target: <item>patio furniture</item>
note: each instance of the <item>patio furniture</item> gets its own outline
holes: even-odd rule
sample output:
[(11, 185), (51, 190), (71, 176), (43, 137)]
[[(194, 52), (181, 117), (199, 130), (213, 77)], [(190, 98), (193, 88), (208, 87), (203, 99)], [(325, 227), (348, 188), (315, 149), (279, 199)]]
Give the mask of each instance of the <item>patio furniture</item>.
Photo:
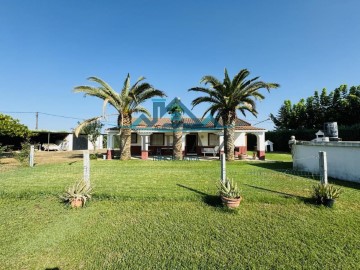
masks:
[(188, 155), (184, 156), (184, 160), (191, 161), (199, 160), (199, 157), (195, 154), (193, 155)]
[(173, 148), (171, 147), (164, 147), (160, 149), (161, 156), (162, 155), (166, 155), (165, 154), (169, 155), (173, 155)]
[(204, 156), (204, 158), (206, 154), (213, 154), (214, 158), (218, 152), (219, 147), (217, 146), (214, 147), (203, 147), (201, 150), (201, 152)]

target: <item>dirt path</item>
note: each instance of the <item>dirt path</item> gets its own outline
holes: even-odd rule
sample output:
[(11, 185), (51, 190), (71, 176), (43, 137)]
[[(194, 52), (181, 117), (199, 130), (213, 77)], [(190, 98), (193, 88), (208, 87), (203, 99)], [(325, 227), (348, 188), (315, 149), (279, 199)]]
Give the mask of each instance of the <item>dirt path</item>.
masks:
[[(36, 165), (48, 164), (55, 163), (62, 163), (69, 162), (78, 161), (82, 160), (83, 153), (82, 149), (78, 151), (36, 151), (34, 160)], [(5, 171), (11, 169), (15, 169), (21, 165), (19, 163), (16, 159), (12, 158), (2, 158), (0, 161), (0, 172)], [(99, 150), (98, 153), (101, 154), (105, 154), (106, 150)]]

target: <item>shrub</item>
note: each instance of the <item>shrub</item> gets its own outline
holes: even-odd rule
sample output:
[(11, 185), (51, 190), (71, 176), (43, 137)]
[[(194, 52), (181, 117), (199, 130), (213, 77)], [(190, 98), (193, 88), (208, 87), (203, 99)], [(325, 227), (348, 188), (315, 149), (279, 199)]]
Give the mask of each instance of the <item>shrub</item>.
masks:
[(29, 140), (28, 138), (25, 142), (21, 143), (21, 150), (14, 155), (15, 159), (19, 161), (23, 166), (28, 166), (29, 164), (30, 153), (30, 149), (31, 145)]
[(2, 146), (1, 142), (0, 145), (0, 163), (1, 165), (1, 161), (2, 155), (6, 148), (5, 146)]
[(91, 160), (96, 160), (98, 158), (97, 155), (98, 154), (90, 154), (89, 157)]

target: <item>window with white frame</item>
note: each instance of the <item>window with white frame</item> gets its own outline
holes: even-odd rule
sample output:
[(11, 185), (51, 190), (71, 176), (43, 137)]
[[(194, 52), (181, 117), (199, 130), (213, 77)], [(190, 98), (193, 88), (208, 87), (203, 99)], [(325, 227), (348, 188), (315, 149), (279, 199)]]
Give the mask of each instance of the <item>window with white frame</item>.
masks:
[(211, 133), (209, 133), (208, 136), (208, 145), (211, 146), (215, 146), (219, 145), (219, 139), (218, 135)]
[(137, 142), (137, 133), (131, 133), (131, 142), (132, 144), (136, 144)]
[(150, 136), (150, 144), (153, 146), (163, 146), (164, 144), (164, 133), (155, 133)]

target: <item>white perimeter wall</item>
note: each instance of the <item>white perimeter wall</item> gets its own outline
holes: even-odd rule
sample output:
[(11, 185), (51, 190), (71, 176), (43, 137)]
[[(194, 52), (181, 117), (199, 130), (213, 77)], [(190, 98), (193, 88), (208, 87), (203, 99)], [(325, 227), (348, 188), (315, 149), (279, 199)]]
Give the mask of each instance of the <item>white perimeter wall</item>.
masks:
[(319, 173), (319, 151), (326, 151), (328, 167), (328, 176), (339, 179), (351, 181), (360, 183), (360, 142), (324, 142), (320, 143), (312, 142), (301, 142), (297, 141), (293, 152), (293, 166), (295, 170), (305, 171), (315, 173)]

